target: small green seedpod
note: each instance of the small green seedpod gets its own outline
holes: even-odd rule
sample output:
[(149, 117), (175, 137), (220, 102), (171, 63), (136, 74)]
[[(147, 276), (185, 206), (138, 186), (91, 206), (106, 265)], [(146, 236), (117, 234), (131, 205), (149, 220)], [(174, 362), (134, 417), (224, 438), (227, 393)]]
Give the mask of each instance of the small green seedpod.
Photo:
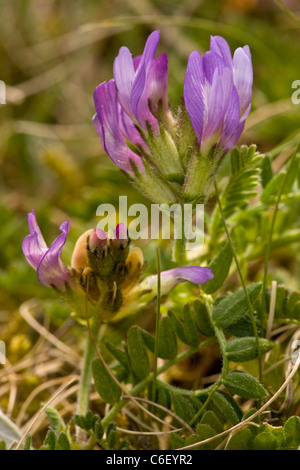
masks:
[[(258, 356), (258, 352), (257, 347), (256, 338), (252, 337), (242, 337), (233, 339), (227, 344), (226, 351), (226, 355), (229, 360), (236, 362), (245, 362), (254, 359)], [(259, 338), (259, 344), (261, 353), (264, 354), (273, 348), (274, 343), (264, 338)]]

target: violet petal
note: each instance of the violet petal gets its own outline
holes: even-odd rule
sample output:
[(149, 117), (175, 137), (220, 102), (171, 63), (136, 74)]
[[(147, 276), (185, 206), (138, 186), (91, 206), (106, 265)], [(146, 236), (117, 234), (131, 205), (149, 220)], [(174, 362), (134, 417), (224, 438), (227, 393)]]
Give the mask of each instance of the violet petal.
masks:
[(138, 111), (137, 113), (138, 104), (146, 84), (148, 74), (156, 53), (160, 35), (159, 31), (154, 31), (148, 38), (139, 65), (137, 69), (135, 78), (132, 86), (131, 95), (131, 105), (134, 116), (138, 119)]
[(37, 275), (40, 282), (44, 285), (49, 286), (53, 286), (61, 290), (65, 290), (65, 283), (71, 281), (71, 277), (67, 270), (66, 266), (62, 263), (61, 258), (61, 253), (70, 229), (70, 222), (65, 222), (59, 227), (62, 232), (52, 244), (41, 259), (37, 271)]
[(201, 141), (204, 123), (205, 101), (204, 93), (205, 87), (205, 80), (202, 57), (199, 52), (195, 51), (190, 55), (184, 81), (184, 97), (185, 105), (189, 115), (193, 129), (197, 137), (199, 145), (201, 145)]

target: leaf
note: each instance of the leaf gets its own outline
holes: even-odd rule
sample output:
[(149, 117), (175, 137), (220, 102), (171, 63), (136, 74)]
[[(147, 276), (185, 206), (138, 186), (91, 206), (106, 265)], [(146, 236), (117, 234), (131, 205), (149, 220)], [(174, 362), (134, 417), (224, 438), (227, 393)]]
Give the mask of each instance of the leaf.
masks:
[(283, 190), (283, 194), (287, 194), (291, 192), (292, 192), (293, 186), (299, 172), (300, 155), (296, 155), (295, 158), (291, 159), (287, 169), (288, 173)]
[[(227, 332), (231, 334), (232, 336), (241, 337), (254, 336), (254, 332), (252, 324), (250, 317), (248, 313), (245, 314), (245, 315), (236, 322), (226, 327)], [(258, 333), (260, 335), (261, 331), (260, 325), (258, 325), (256, 320), (256, 324)]]
[(298, 450), (298, 449), (300, 445), (300, 418), (296, 416), (293, 416), (288, 419), (284, 425), (284, 433), (285, 437), (284, 442), (284, 446), (289, 450)]
[[(156, 396), (156, 402), (161, 405), (168, 409), (170, 409), (172, 401), (170, 392), (165, 388), (161, 386), (160, 385), (157, 389)], [(156, 413), (162, 418), (164, 419), (166, 416), (166, 412), (162, 410), (158, 409), (157, 409)]]
[(294, 292), (290, 292), (287, 300), (286, 307), (286, 314), (288, 318), (295, 318), (294, 313), (295, 315), (295, 309), (297, 304), (300, 300), (300, 292), (296, 291), (292, 291)]
[(107, 428), (107, 440), (109, 448), (112, 449), (115, 447), (117, 440), (117, 431), (116, 424), (113, 422), (109, 424)]
[(223, 427), (221, 423), (214, 412), (210, 410), (209, 410), (205, 412), (201, 419), (200, 424), (206, 424), (216, 431), (216, 433), (220, 433), (223, 431)]
[[(215, 434), (217, 434), (215, 430), (210, 426), (206, 424), (198, 424), (196, 428), (196, 436), (191, 436), (191, 437), (187, 439), (186, 444), (188, 445), (203, 441), (217, 435)], [(213, 450), (219, 445), (222, 438), (218, 438), (220, 439), (215, 439), (208, 443), (199, 446), (194, 448), (196, 450)]]
[(201, 288), (206, 294), (211, 294), (215, 292), (222, 286), (228, 275), (232, 260), (232, 251), (229, 243), (227, 242), (221, 249), (217, 255), (216, 255), (208, 266), (211, 268), (214, 275), (213, 279), (206, 282)]
[(8, 449), (14, 441), (18, 441), (17, 442), (21, 439), (22, 435), (21, 431), (15, 425), (10, 419), (5, 416), (1, 410), (0, 411), (0, 441), (4, 441)]
[(184, 331), (185, 343), (193, 347), (197, 346), (198, 345), (200, 340), (198, 334), (196, 322), (193, 313), (189, 304), (184, 305), (183, 316), (183, 323)]
[(177, 340), (175, 330), (173, 324), (168, 316), (162, 316), (160, 320), (159, 328), (158, 345), (158, 356), (163, 359), (168, 359), (170, 360), (175, 358), (177, 354)]
[(269, 432), (264, 432), (260, 433), (254, 438), (253, 443), (253, 450), (276, 450), (277, 446), (277, 442), (275, 437)]
[(25, 451), (29, 451), (31, 448), (32, 440), (32, 436), (29, 434), (28, 434), (25, 439), (23, 449)]
[(278, 285), (276, 291), (275, 312), (275, 318), (280, 318), (285, 317), (287, 298), (288, 293), (286, 289), (283, 285)]
[(285, 177), (285, 172), (280, 172), (282, 173), (279, 173), (269, 181), (264, 190), (262, 193), (260, 198), (262, 203), (268, 205), (275, 203), (276, 200), (278, 196), (278, 189), (282, 187), (283, 181)]
[(253, 435), (250, 429), (246, 428), (240, 431), (232, 436), (227, 446), (227, 450), (251, 450), (252, 448)]
[(69, 441), (65, 433), (63, 432), (61, 432), (58, 437), (56, 444), (55, 449), (56, 450), (68, 451), (71, 450), (71, 446)]
[(92, 370), (95, 383), (95, 387), (100, 396), (103, 400), (103, 401), (112, 405), (120, 400), (121, 394), (121, 390), (119, 386), (115, 382), (108, 372), (100, 359), (96, 358), (92, 363)]
[(176, 433), (171, 433), (170, 436), (170, 441), (172, 448), (172, 449), (176, 450), (176, 449), (184, 446), (185, 445), (185, 441)]
[(148, 332), (141, 328), (139, 328), (141, 332), (143, 340), (147, 348), (154, 354), (155, 348), (155, 337), (153, 336)]
[(101, 440), (103, 436), (104, 432), (103, 426), (100, 420), (96, 420), (98, 421), (94, 424), (94, 431), (96, 439)]
[(109, 342), (105, 342), (105, 345), (108, 350), (127, 371), (129, 371), (129, 365), (127, 356), (125, 352), (121, 349), (117, 347), (113, 344)]
[(50, 450), (55, 450), (56, 442), (56, 437), (54, 432), (52, 431), (48, 431), (48, 432), (43, 443), (42, 449), (43, 448), (47, 448)]
[(240, 371), (234, 370), (227, 375), (223, 380), (223, 384), (233, 393), (246, 398), (261, 399), (266, 397), (266, 393), (264, 387), (252, 376), (246, 373)]
[(220, 418), (221, 416), (224, 422), (228, 421), (235, 425), (239, 423), (242, 417), (242, 412), (239, 406), (231, 396), (227, 393), (223, 391), (217, 390), (214, 394), (211, 401), (210, 407), (216, 414)]
[(65, 429), (65, 424), (63, 420), (60, 415), (56, 409), (51, 407), (47, 407), (46, 410), (45, 410), (49, 420), (50, 424), (50, 426), (54, 432), (59, 432)]
[(184, 328), (182, 324), (177, 318), (171, 310), (170, 312), (169, 310), (168, 315), (174, 327), (176, 334), (181, 341), (186, 344), (188, 344), (186, 341), (184, 330)]
[(189, 423), (193, 418), (195, 414), (195, 411), (193, 406), (189, 400), (179, 393), (173, 393), (173, 400), (174, 410), (177, 416), (178, 416), (183, 419), (186, 423)]
[[(256, 195), (256, 189), (260, 181), (260, 167), (263, 156), (260, 153), (256, 152), (256, 146), (252, 145), (248, 147), (244, 145), (239, 148), (235, 147), (231, 152), (231, 175), (227, 184), (222, 194), (220, 199), (225, 218), (227, 219), (236, 213), (238, 209), (245, 209), (248, 205), (250, 199)], [(216, 239), (223, 233), (224, 229), (218, 205), (216, 207), (212, 219), (210, 231), (214, 239)]]
[(88, 431), (93, 428), (95, 423), (98, 419), (98, 417), (92, 414), (94, 413), (91, 412), (89, 410), (85, 416), (77, 415), (75, 415), (73, 419), (76, 425), (85, 430)]
[(265, 188), (268, 183), (273, 177), (273, 172), (272, 168), (271, 161), (270, 157), (267, 155), (266, 154), (262, 160), (261, 167), (261, 180), (263, 188)]
[(214, 336), (214, 331), (212, 326), (211, 325), (208, 312), (206, 307), (204, 303), (197, 299), (194, 303), (193, 305), (194, 309), (194, 315), (197, 327), (200, 333), (206, 336), (210, 337)]
[(141, 331), (137, 326), (134, 326), (129, 329), (127, 337), (128, 339), (128, 349), (131, 367), (132, 371), (134, 375), (138, 380), (142, 380), (147, 377), (150, 372), (150, 364), (148, 356), (143, 339)]
[[(213, 319), (217, 325), (225, 328), (237, 322), (241, 318), (245, 315), (248, 310), (248, 306), (246, 301), (246, 297), (243, 289), (240, 290), (231, 295), (227, 296), (216, 305), (213, 310)], [(252, 305), (259, 293), (262, 287), (262, 283), (254, 283), (247, 287), (247, 291)]]
[[(227, 344), (225, 352), (228, 359), (235, 362), (245, 362), (254, 359), (258, 356), (257, 346), (256, 342), (256, 338), (252, 337), (242, 337), (233, 339)], [(262, 354), (264, 354), (274, 347), (274, 343), (268, 340), (263, 338), (259, 338), (260, 349)]]

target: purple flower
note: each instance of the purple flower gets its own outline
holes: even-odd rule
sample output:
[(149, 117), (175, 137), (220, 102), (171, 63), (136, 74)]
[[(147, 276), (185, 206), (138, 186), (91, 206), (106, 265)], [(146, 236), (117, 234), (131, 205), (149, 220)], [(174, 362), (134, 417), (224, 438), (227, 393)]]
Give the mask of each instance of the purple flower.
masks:
[(196, 51), (190, 55), (184, 83), (184, 100), (202, 155), (206, 156), (213, 147), (223, 154), (231, 149), (236, 143), (244, 127), (245, 120), (250, 110), (251, 104), (253, 76), (251, 57), (250, 51), (248, 46), (236, 49), (232, 58), (231, 52), (228, 43), (220, 36), (211, 37), (210, 50), (203, 55)]
[[(114, 62), (114, 79), (100, 84), (95, 90), (94, 98), (96, 113), (93, 119), (94, 125), (101, 139), (105, 151), (116, 165), (121, 169), (129, 173), (133, 173), (132, 163), (140, 173), (144, 173), (144, 166), (142, 158), (138, 154), (140, 150), (147, 153), (148, 149), (146, 142), (142, 139), (140, 131), (148, 135), (149, 125), (154, 135), (158, 135), (160, 131), (159, 122), (155, 116), (161, 106), (167, 112), (169, 108), (167, 95), (168, 77), (168, 65), (167, 56), (163, 54), (154, 59), (159, 41), (159, 31), (155, 31), (148, 37), (143, 54), (133, 59), (128, 47), (121, 47), (119, 53)], [(127, 140), (136, 148), (137, 153), (129, 148)]]
[[(214, 277), (213, 273), (211, 269), (207, 267), (193, 266), (185, 266), (161, 272), (161, 294), (164, 295), (180, 283), (183, 282), (188, 281), (193, 283), (199, 285), (203, 284), (210, 280)], [(141, 290), (147, 290), (149, 289), (154, 290), (157, 285), (157, 275), (153, 275), (146, 278), (143, 282), (141, 286)]]
[(66, 267), (61, 260), (61, 255), (62, 249), (66, 241), (67, 236), (70, 229), (70, 223), (67, 221), (60, 226), (61, 233), (48, 249), (37, 222), (34, 211), (28, 214), (28, 221), (30, 234), (25, 237), (22, 244), (23, 252), (29, 264), (36, 270), (39, 281), (44, 285), (53, 287), (65, 291), (66, 289), (66, 284), (72, 284), (72, 279)]

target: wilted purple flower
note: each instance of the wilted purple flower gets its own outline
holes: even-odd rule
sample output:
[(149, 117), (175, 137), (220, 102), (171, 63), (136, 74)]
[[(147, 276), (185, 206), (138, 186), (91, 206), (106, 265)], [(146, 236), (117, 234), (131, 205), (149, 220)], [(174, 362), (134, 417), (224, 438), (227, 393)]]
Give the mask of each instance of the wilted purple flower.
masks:
[(212, 150), (223, 154), (235, 145), (244, 127), (245, 120), (250, 110), (252, 93), (253, 74), (250, 50), (248, 46), (236, 49), (233, 58), (228, 44), (221, 36), (211, 37), (210, 50), (203, 55), (196, 51), (191, 53), (185, 77), (184, 90), (184, 101), (200, 148), (201, 156), (205, 156)]
[(148, 135), (148, 125), (156, 136), (159, 132), (159, 123), (155, 116), (160, 106), (164, 109), (168, 109), (167, 87), (168, 83), (168, 66), (167, 57), (164, 53), (154, 60), (159, 40), (159, 31), (155, 31), (148, 37), (143, 54), (133, 59), (128, 47), (121, 47), (119, 53), (114, 62), (114, 79), (100, 84), (95, 90), (94, 97), (96, 113), (93, 119), (95, 127), (102, 141), (103, 146), (106, 152), (117, 166), (127, 172), (133, 173), (132, 163), (136, 166), (139, 172), (144, 172), (144, 165), (141, 157), (128, 147), (126, 140), (130, 142), (135, 146), (147, 151), (147, 146), (136, 126)]
[(37, 222), (34, 211), (28, 214), (28, 221), (30, 234), (25, 237), (22, 244), (23, 252), (29, 264), (36, 270), (39, 281), (44, 285), (53, 287), (65, 291), (67, 284), (72, 284), (72, 279), (65, 265), (62, 263), (61, 256), (62, 249), (65, 243), (70, 227), (70, 223), (67, 221), (60, 226), (61, 233), (48, 249)]

